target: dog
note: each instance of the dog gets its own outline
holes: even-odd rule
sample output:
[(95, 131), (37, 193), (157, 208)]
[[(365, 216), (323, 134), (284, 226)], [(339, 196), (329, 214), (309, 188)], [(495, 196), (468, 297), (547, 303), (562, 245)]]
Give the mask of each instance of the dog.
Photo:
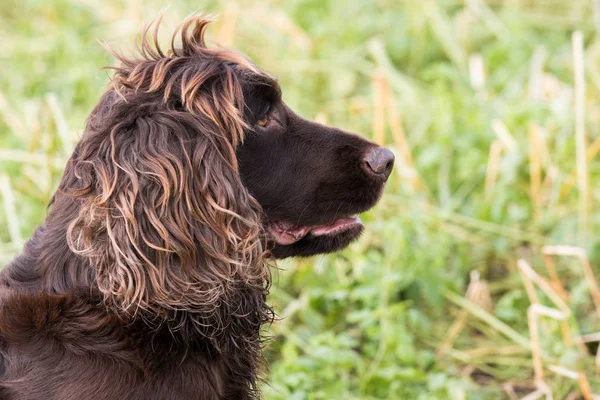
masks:
[(267, 302), (273, 259), (333, 252), (343, 248), (359, 237), (364, 228), (356, 215), (376, 205), (395, 162), (393, 153), (358, 135), (303, 119), (286, 106), (276, 80), (237, 52), (205, 45), (204, 35), (209, 19), (196, 15), (185, 20), (175, 31), (170, 51), (164, 53), (156, 40), (160, 19), (144, 28), (139, 54), (131, 58), (114, 53), (120, 62), (107, 90), (87, 120), (86, 127), (68, 163), (45, 220), (24, 247), (24, 251), (0, 272), (0, 399), (9, 400), (131, 399), (136, 400), (197, 399), (254, 399), (260, 397), (262, 326), (275, 318)]

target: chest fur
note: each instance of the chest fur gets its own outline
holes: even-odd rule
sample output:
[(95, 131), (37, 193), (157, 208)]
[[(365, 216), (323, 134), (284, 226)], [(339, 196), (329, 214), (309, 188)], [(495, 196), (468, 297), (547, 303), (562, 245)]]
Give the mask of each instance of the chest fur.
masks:
[[(245, 367), (252, 369), (255, 360), (245, 360), (243, 355), (215, 350), (201, 339), (194, 343), (183, 343), (168, 332), (155, 331), (143, 324), (127, 324), (96, 303), (80, 297), (12, 294), (3, 297), (0, 309), (0, 398), (7, 400), (73, 400), (86, 398), (104, 400), (123, 398), (135, 400), (192, 399), (205, 400), (253, 398), (252, 383), (238, 373)], [(256, 371), (248, 371), (250, 377)]]

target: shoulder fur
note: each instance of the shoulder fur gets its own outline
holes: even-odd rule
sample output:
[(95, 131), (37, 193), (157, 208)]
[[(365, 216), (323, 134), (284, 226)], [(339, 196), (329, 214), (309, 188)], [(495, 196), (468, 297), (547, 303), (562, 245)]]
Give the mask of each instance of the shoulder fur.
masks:
[(104, 355), (128, 363), (135, 363), (137, 358), (123, 328), (124, 324), (116, 315), (108, 313), (100, 300), (82, 297), (50, 295), (41, 293), (35, 294), (21, 294), (13, 293), (3, 297), (0, 307), (0, 333), (6, 346), (17, 346), (28, 352), (46, 352), (50, 349), (60, 348), (75, 355), (83, 355), (87, 354)]

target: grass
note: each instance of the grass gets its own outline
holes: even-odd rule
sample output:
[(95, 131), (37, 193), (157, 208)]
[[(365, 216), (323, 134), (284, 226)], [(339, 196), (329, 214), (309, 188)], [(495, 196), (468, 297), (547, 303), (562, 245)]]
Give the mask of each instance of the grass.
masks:
[[(398, 162), (379, 207), (363, 216), (367, 229), (363, 238), (339, 254), (280, 263), (270, 299), (282, 319), (268, 329), (273, 339), (265, 350), (269, 363), (268, 385), (263, 385), (266, 399), (474, 399), (529, 398), (589, 398), (600, 391), (595, 355), (600, 337), (595, 280), (600, 262), (599, 158), (600, 146), (600, 14), (596, 0), (434, 0), (422, 1), (234, 0), (227, 2), (177, 1), (165, 15), (168, 27), (199, 7), (220, 16), (209, 32), (210, 38), (248, 53), (255, 62), (279, 77), (286, 102), (305, 116), (359, 132), (393, 149)], [(0, 4), (0, 227), (0, 263), (9, 262), (45, 215), (45, 207), (86, 118), (109, 79), (100, 67), (113, 63), (96, 40), (101, 39), (127, 52), (142, 24), (166, 5), (158, 1), (84, 0), (30, 1), (6, 0)]]

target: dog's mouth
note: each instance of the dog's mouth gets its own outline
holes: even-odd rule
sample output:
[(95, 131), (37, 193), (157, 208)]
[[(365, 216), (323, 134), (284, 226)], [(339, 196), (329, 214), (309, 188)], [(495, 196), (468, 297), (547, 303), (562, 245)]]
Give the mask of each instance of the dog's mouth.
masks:
[(362, 224), (360, 218), (356, 215), (340, 218), (329, 224), (321, 225), (298, 225), (288, 221), (273, 221), (268, 224), (268, 229), (275, 242), (280, 245), (289, 245), (295, 243), (308, 236), (317, 237), (333, 237), (356, 228), (362, 228)]

